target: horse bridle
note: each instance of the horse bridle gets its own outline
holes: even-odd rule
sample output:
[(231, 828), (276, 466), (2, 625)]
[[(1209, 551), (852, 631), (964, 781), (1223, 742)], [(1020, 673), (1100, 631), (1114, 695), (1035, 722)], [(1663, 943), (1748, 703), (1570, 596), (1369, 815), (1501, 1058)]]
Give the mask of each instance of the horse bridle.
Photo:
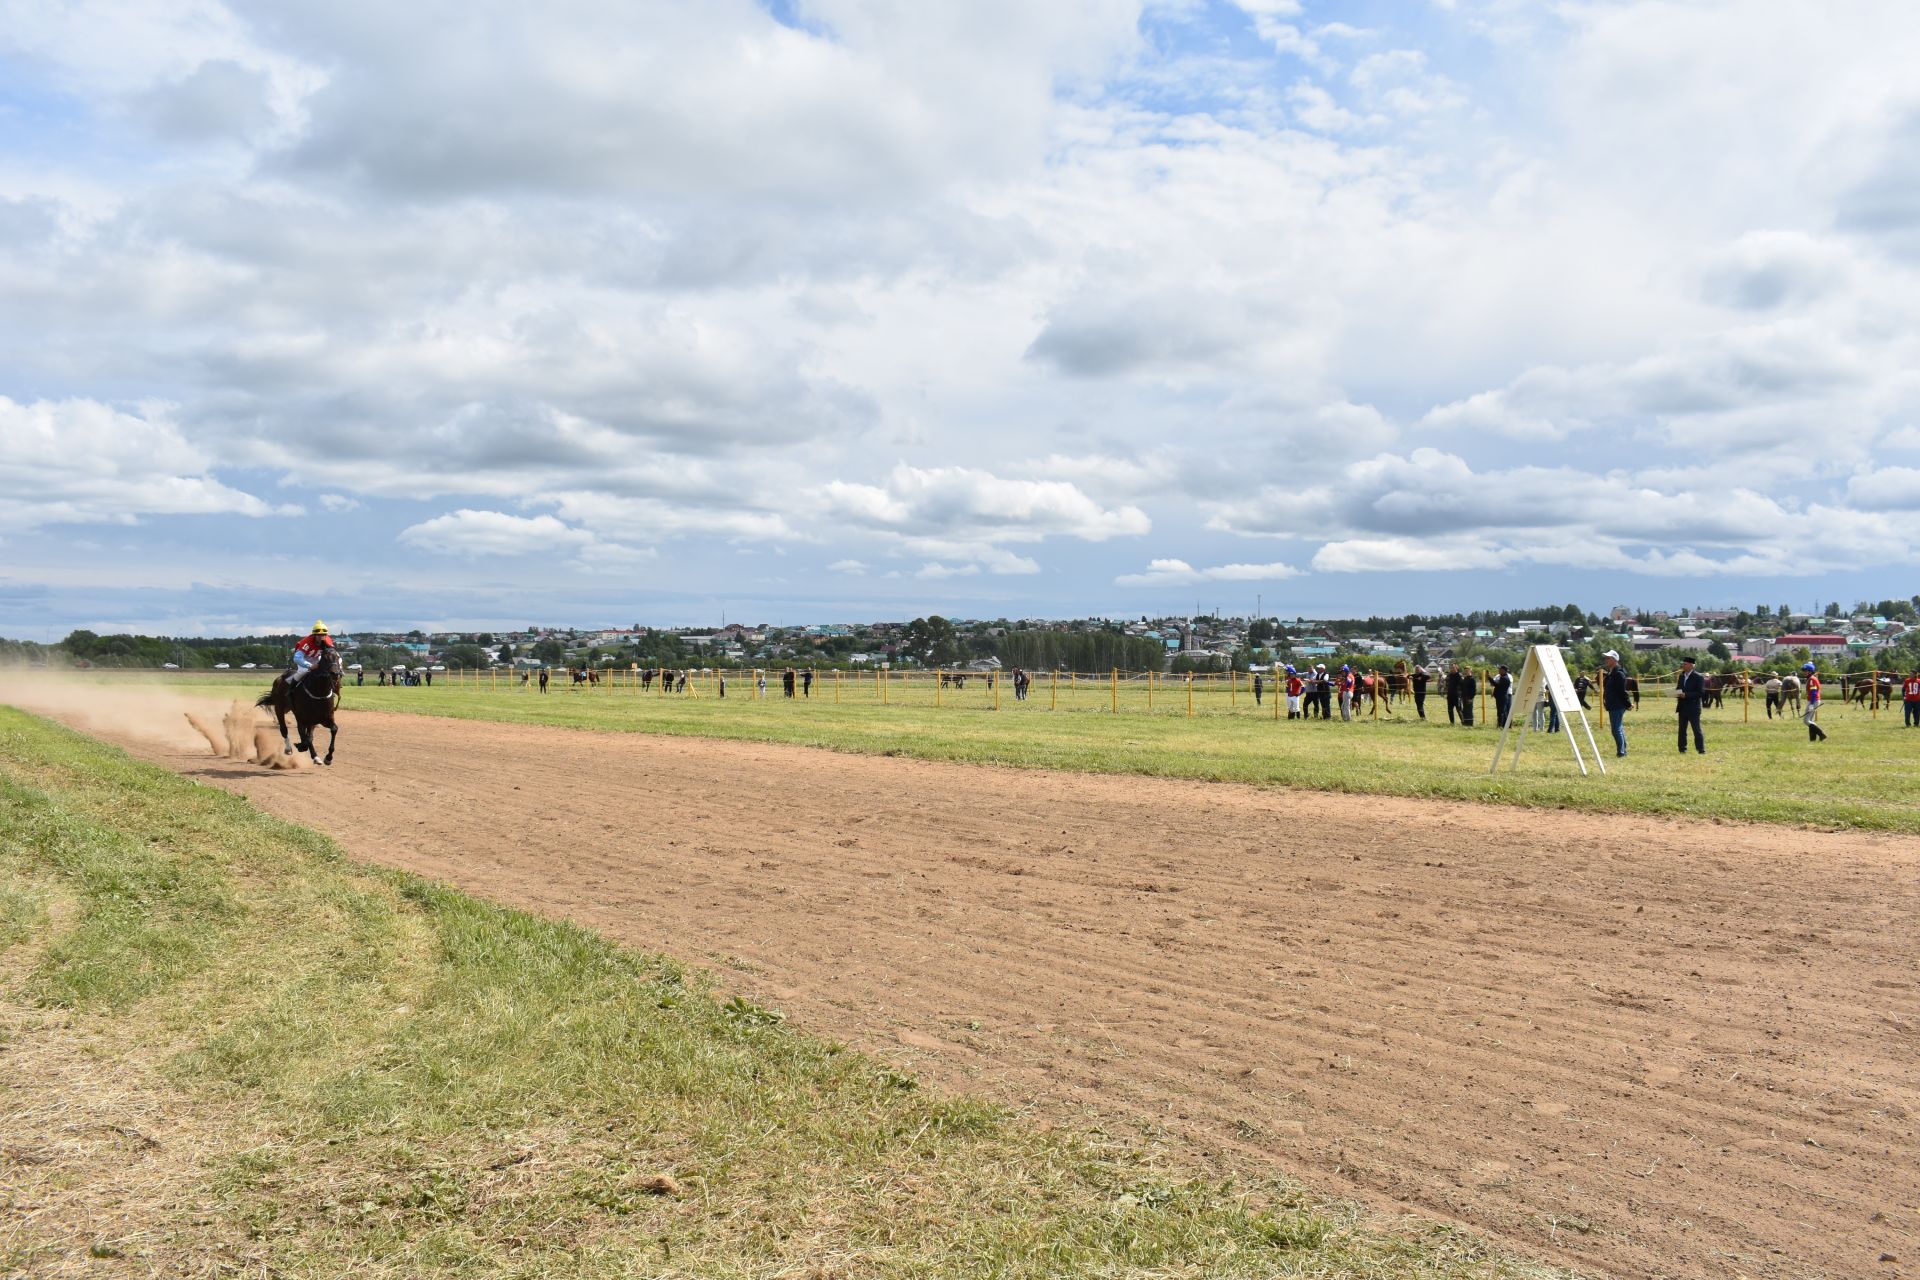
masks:
[(343, 684), (343, 672), (337, 656), (330, 657), (325, 669), (335, 680), (335, 687), (330, 693), (322, 695), (314, 693), (308, 689), (304, 681), (295, 684), (293, 689), (314, 701), (327, 701), (338, 702)]

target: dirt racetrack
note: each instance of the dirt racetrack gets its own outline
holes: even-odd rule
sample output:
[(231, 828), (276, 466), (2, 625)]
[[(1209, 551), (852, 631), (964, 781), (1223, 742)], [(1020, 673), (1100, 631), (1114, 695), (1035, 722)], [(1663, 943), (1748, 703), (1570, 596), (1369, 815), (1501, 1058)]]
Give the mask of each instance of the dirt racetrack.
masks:
[(1920, 841), (959, 766), (776, 746), (571, 731), (356, 712), (334, 770), (273, 774), (169, 747), (127, 742), (134, 751), (333, 834), (348, 851), (723, 970), (728, 985), (783, 1008), (801, 1028), (849, 1040), (937, 1080), (1060, 1114), (1147, 1127), (1232, 1163), (1265, 1160), (1327, 1191), (1462, 1221), (1526, 1253), (1617, 1276), (1920, 1276), (1920, 943)]

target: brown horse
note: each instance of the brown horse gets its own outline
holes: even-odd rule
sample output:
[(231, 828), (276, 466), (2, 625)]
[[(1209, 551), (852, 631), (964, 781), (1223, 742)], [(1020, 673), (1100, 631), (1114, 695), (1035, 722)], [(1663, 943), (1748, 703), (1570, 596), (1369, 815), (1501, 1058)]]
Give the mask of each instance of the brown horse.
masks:
[[(337, 652), (328, 650), (324, 659), (297, 684), (289, 685), (285, 673), (277, 676), (270, 690), (256, 701), (256, 706), (273, 710), (283, 743), (283, 754), (293, 755), (297, 747), (289, 739), (285, 717), (291, 712), (299, 733), (298, 750), (306, 752), (317, 763), (331, 765), (338, 731), (334, 716), (338, 703), (342, 677), (342, 662)], [(318, 756), (313, 741), (313, 729), (322, 726), (329, 729), (329, 748), (324, 759)]]

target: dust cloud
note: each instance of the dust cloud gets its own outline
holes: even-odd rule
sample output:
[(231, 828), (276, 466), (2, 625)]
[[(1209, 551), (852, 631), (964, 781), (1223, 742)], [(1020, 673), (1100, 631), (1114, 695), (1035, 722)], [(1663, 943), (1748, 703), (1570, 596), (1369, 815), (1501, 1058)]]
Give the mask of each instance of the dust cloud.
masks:
[(61, 721), (84, 732), (129, 738), (185, 751), (209, 748), (214, 756), (281, 769), (297, 767), (298, 757), (284, 756), (279, 733), (269, 714), (253, 707), (251, 699), (196, 695), (173, 688), (125, 682), (106, 684), (89, 679), (0, 671), (0, 702)]

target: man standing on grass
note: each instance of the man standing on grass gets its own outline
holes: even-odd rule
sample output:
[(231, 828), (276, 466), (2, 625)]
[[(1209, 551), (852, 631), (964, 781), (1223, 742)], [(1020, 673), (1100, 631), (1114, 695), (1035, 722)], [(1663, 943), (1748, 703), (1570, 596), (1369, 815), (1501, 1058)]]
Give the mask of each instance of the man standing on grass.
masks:
[(1616, 748), (1616, 757), (1623, 757), (1628, 753), (1624, 731), (1624, 716), (1631, 706), (1631, 698), (1628, 690), (1626, 674), (1620, 663), (1620, 655), (1615, 651), (1609, 650), (1604, 653), (1602, 682), (1603, 706), (1607, 713)]
[(1461, 674), (1459, 662), (1451, 662), (1443, 683), (1443, 691), (1446, 701), (1449, 724), (1455, 724), (1459, 713)]
[(1294, 668), (1288, 665), (1285, 687), (1287, 718), (1293, 720), (1302, 718), (1301, 703), (1304, 683)]
[(1256, 707), (1261, 706), (1263, 697), (1263, 682), (1261, 674), (1255, 672), (1252, 677), (1252, 690), (1256, 703)]
[(1461, 726), (1470, 728), (1474, 726), (1474, 701), (1478, 694), (1478, 681), (1470, 666), (1461, 669), (1459, 692), (1459, 713)]
[(1411, 676), (1411, 688), (1418, 718), (1425, 720), (1424, 706), (1429, 682), (1429, 674), (1424, 666), (1415, 666)]
[(1810, 661), (1802, 665), (1802, 670), (1806, 678), (1806, 699), (1803, 717), (1808, 729), (1810, 742), (1823, 742), (1828, 739), (1824, 731), (1817, 723), (1817, 716), (1821, 700), (1821, 684), (1815, 664)]
[(1500, 664), (1492, 683), (1492, 691), (1495, 705), (1497, 726), (1503, 728), (1507, 727), (1511, 712), (1512, 694), (1512, 679), (1507, 664)]
[(1350, 665), (1343, 664), (1339, 679), (1339, 701), (1341, 720), (1351, 722), (1355, 687), (1355, 678)]
[(1920, 670), (1915, 670), (1908, 675), (1903, 684), (1905, 727), (1920, 727)]
[(1678, 748), (1680, 754), (1686, 754), (1688, 730), (1691, 726), (1696, 753), (1705, 754), (1701, 723), (1701, 717), (1706, 686), (1705, 678), (1696, 669), (1694, 657), (1682, 657), (1682, 667), (1676, 685), (1676, 710), (1678, 718)]
[(811, 686), (814, 681), (814, 670), (810, 667), (802, 672), (801, 680), (802, 684), (802, 694), (804, 698), (810, 699)]

